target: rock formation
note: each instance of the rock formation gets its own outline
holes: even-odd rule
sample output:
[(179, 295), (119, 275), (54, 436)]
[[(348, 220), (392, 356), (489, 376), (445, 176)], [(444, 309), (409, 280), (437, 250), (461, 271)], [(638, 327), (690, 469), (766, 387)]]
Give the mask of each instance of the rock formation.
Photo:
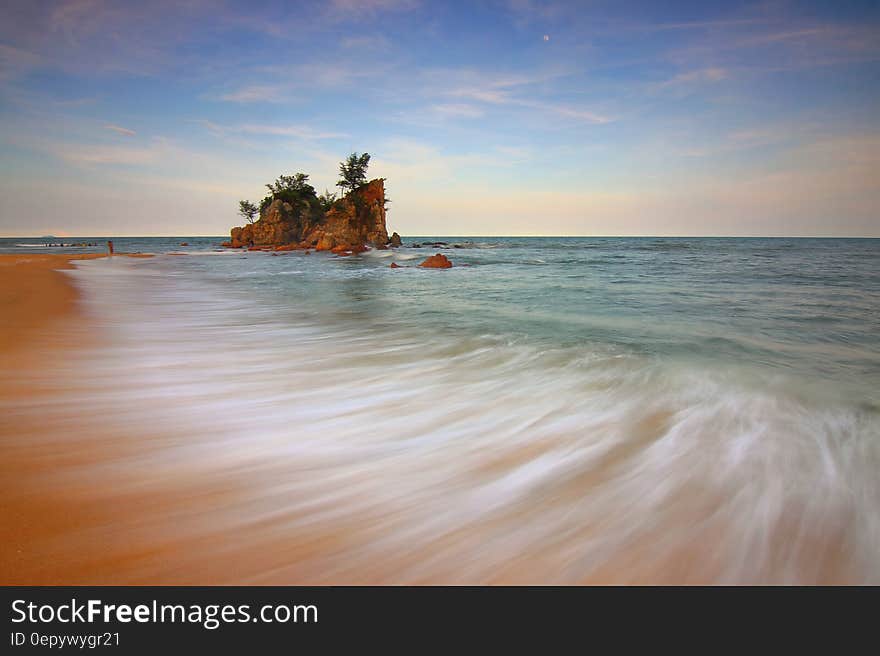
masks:
[(425, 260), (417, 266), (427, 268), (450, 268), (453, 266), (451, 261), (444, 255), (439, 253), (425, 259)]
[(366, 246), (383, 249), (387, 247), (389, 239), (385, 223), (386, 219), (384, 179), (380, 178), (371, 181), (333, 203), (325, 213), (317, 200), (302, 200), (294, 205), (277, 198), (268, 203), (261, 211), (259, 220), (245, 226), (232, 228), (230, 242), (224, 242), (224, 246), (233, 248), (248, 247), (274, 247), (278, 250), (308, 249), (329, 250), (341, 255), (362, 252)]
[(397, 232), (393, 232), (389, 240), (389, 245), (392, 247), (399, 247), (403, 244), (400, 236)]

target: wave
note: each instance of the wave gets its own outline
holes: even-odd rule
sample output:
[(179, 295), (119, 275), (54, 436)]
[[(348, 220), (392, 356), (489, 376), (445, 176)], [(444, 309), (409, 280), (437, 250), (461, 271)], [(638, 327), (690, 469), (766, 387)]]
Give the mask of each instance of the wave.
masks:
[(175, 559), (142, 557), (122, 578), (172, 580), (176, 571), (208, 571), (214, 562), (220, 580), (231, 581), (220, 565), (234, 555), (240, 583), (712, 582), (747, 583), (880, 582), (880, 516), (875, 512), (880, 493), (880, 424), (876, 413), (831, 395), (796, 377), (772, 376), (748, 367), (708, 367), (686, 360), (663, 360), (611, 345), (543, 346), (503, 334), (454, 332), (391, 324), (381, 319), (334, 319), (222, 287), (193, 274), (170, 278), (163, 262), (93, 261), (71, 273), (84, 290), (86, 306), (105, 339), (100, 348), (85, 352), (74, 370), (79, 384), (64, 400), (33, 400), (20, 409), (50, 423), (67, 421), (65, 439), (85, 438), (96, 430), (88, 418), (98, 418), (101, 434), (138, 434), (137, 449), (103, 464), (66, 472), (63, 481), (113, 480), (94, 492), (109, 504), (155, 488), (177, 491), (169, 532), (146, 530), (162, 524), (158, 509), (132, 520), (149, 542), (137, 545), (145, 552), (175, 543)]

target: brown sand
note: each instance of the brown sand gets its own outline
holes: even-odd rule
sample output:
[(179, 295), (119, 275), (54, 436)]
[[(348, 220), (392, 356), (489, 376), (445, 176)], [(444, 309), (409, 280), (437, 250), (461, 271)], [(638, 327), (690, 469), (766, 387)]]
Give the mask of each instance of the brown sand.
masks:
[[(87, 554), (64, 554), (64, 537), (70, 530), (99, 521), (109, 521), (112, 515), (104, 511), (99, 519), (94, 508), (87, 508), (59, 490), (58, 485), (46, 485), (60, 468), (74, 461), (90, 461), (98, 455), (90, 449), (96, 445), (71, 445), (52, 439), (38, 445), (28, 438), (44, 437), (45, 429), (0, 416), (0, 443), (4, 456), (0, 461), (0, 545), (0, 584), (53, 584), (97, 582), (101, 578), (77, 569), (74, 565)], [(75, 334), (85, 339), (89, 334), (87, 319), (77, 305), (78, 292), (60, 270), (73, 268), (71, 261), (104, 258), (105, 254), (42, 254), (14, 255), (0, 254), (0, 355), (6, 375), (0, 376), (0, 402), (14, 408), (17, 401), (44, 395), (54, 369), (65, 362), (66, 354), (84, 345), (81, 340), (67, 344), (54, 333), (58, 326), (74, 322), (83, 328)], [(35, 370), (43, 371), (40, 384), (8, 373)], [(132, 257), (151, 257), (147, 254), (115, 254)]]
[(40, 254), (27, 256), (13, 255), (0, 255), (0, 303), (4, 309), (0, 317), (0, 354), (7, 355), (11, 351), (19, 350), (27, 344), (39, 330), (54, 321), (69, 315), (73, 311), (76, 291), (58, 270), (72, 268), (70, 261), (105, 257), (99, 254), (69, 255)]
[[(216, 471), (188, 470), (186, 476), (145, 473), (135, 493), (127, 486), (132, 482), (113, 470), (113, 463), (133, 461), (163, 447), (147, 426), (131, 426), (121, 435), (117, 426), (103, 425), (99, 418), (66, 414), (61, 424), (46, 425), (32, 412), (16, 413), (18, 403), (53, 401), (75, 390), (76, 378), (69, 373), (79, 349), (100, 345), (100, 330), (77, 303), (78, 291), (59, 270), (72, 268), (71, 260), (106, 257), (98, 254), (76, 256), (48, 254), (44, 255), (0, 255), (0, 287), (4, 309), (0, 321), (0, 408), (0, 452), (0, 585), (238, 584), (248, 582), (266, 583), (259, 575), (291, 567), (351, 541), (339, 526), (314, 531), (293, 541), (267, 527), (252, 536), (228, 530), (224, 521), (241, 500), (242, 483)], [(293, 577), (310, 580), (306, 571)]]

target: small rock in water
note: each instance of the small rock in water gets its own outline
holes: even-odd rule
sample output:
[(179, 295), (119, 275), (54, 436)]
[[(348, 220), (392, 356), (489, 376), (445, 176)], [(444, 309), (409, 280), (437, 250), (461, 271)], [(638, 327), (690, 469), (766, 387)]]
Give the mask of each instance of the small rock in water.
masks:
[(444, 255), (439, 253), (425, 259), (419, 266), (425, 268), (451, 268), (453, 265), (451, 261)]
[(389, 268), (404, 268), (394, 262), (392, 262), (389, 266)]

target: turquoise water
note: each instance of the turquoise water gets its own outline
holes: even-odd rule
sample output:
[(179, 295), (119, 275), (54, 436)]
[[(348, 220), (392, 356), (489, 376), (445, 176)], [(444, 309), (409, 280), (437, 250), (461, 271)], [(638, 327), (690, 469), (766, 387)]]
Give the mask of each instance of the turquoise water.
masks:
[[(407, 565), (389, 569), (383, 580), (470, 582), (519, 579), (550, 583), (601, 580), (697, 582), (880, 582), (880, 239), (656, 238), (421, 238), (404, 242), (444, 241), (451, 247), (404, 248), (344, 258), (315, 253), (246, 253), (215, 250), (220, 238), (116, 239), (117, 251), (186, 252), (149, 259), (82, 262), (72, 274), (110, 346), (87, 360), (95, 364), (93, 400), (127, 385), (133, 401), (119, 419), (144, 411), (159, 425), (188, 426), (187, 437), (173, 447), (189, 458), (247, 456), (234, 468), (241, 476), (262, 481), (250, 499), (268, 513), (289, 513), (294, 528), (337, 522), (357, 527), (355, 545), (312, 564), (326, 574), (307, 581), (355, 581), (380, 560), (403, 558)], [(414, 265), (433, 252), (445, 252), (456, 265), (450, 270), (421, 270)], [(252, 581), (290, 582), (289, 570), (253, 573)], [(20, 239), (0, 242), (5, 252), (42, 251)], [(134, 373), (123, 383), (110, 379), (115, 361)], [(158, 410), (149, 400), (171, 395), (176, 403)], [(527, 568), (514, 576), (513, 561)]]
[[(415, 237), (406, 243), (443, 242), (465, 248), (406, 248), (347, 259), (319, 256), (306, 260), (299, 252), (271, 257), (261, 253), (235, 254), (232, 259), (174, 260), (173, 268), (296, 307), (314, 303), (306, 312), (332, 311), (369, 322), (364, 328), (424, 328), (479, 335), (489, 334), (546, 348), (602, 347), (670, 359), (679, 358), (735, 365), (752, 364), (769, 373), (801, 375), (853, 386), (869, 397), (880, 388), (880, 239), (684, 238), (493, 238)], [(215, 251), (221, 238), (116, 238), (117, 251), (206, 254)], [(412, 266), (434, 251), (447, 253), (459, 267), (436, 276), (422, 271), (385, 271), (389, 261)], [(17, 245), (40, 240), (0, 239), (1, 252), (102, 252), (103, 248), (42, 249)], [(70, 241), (105, 242), (97, 238), (66, 238)]]

